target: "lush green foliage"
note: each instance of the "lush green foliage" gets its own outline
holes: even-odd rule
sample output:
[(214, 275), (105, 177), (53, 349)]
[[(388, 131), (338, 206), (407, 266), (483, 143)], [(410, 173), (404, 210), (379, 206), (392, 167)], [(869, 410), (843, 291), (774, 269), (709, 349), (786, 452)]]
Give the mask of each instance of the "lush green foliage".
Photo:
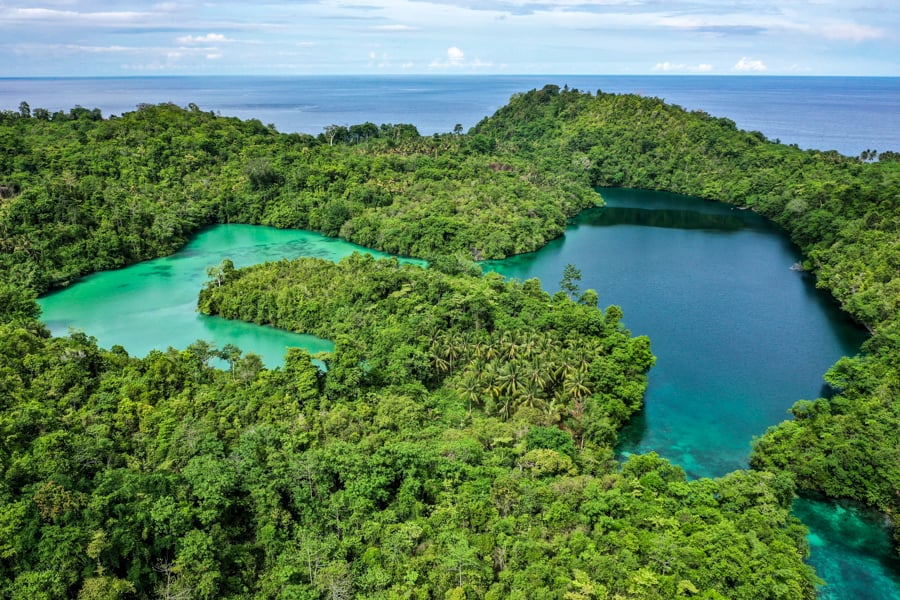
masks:
[(354, 254), (337, 264), (313, 258), (262, 264), (212, 279), (200, 295), (199, 307), (202, 312), (308, 333), (334, 340), (338, 351), (328, 359), (328, 394), (333, 397), (355, 397), (377, 387), (418, 383), (432, 390), (441, 384), (466, 399), (470, 406), (506, 420), (520, 409), (532, 413), (531, 420), (544, 425), (562, 424), (582, 446), (586, 440), (606, 446), (613, 444), (616, 430), (642, 405), (646, 372), (654, 362), (647, 337), (630, 338), (619, 322), (622, 310), (614, 306), (603, 313), (594, 306), (572, 302), (564, 293), (552, 297), (541, 289), (539, 281), (507, 282), (499, 275), (446, 274), (437, 269), (399, 264), (396, 259), (375, 260), (369, 255)]
[(629, 95), (587, 94), (550, 87), (516, 97), (495, 116), (480, 123), (473, 134), (489, 137), (500, 152), (515, 152), (539, 162), (546, 153), (565, 157), (575, 171), (588, 170), (593, 184), (665, 190), (724, 201), (752, 209), (782, 225), (807, 256), (804, 265), (818, 276), (818, 285), (830, 290), (848, 312), (871, 329), (874, 335), (866, 346), (867, 356), (840, 361), (825, 378), (838, 394), (835, 398), (798, 403), (792, 411), (796, 418), (774, 428), (758, 443), (751, 463), (759, 468), (791, 470), (797, 474), (799, 485), (835, 496), (855, 498), (894, 515), (900, 514), (900, 261), (900, 163), (895, 152), (883, 152), (876, 163), (868, 152), (859, 158), (844, 157), (834, 152), (807, 151), (767, 141), (760, 133), (739, 131), (731, 120), (712, 117), (701, 111), (689, 112), (656, 99)]
[[(102, 120), (98, 111), (0, 113), (0, 472), (0, 595), (18, 597), (360, 597), (801, 598), (814, 594), (801, 527), (788, 516), (794, 474), (801, 484), (897, 511), (900, 335), (899, 165), (885, 152), (877, 163), (767, 143), (760, 134), (739, 132), (733, 123), (635, 96), (591, 95), (550, 87), (521, 95), (467, 135), (420, 137), (410, 125), (332, 127), (319, 137), (280, 134), (259, 122), (219, 118), (194, 107), (144, 106), (119, 118)], [(562, 232), (566, 216), (594, 202), (591, 184), (666, 189), (749, 206), (783, 225), (808, 256), (807, 264), (851, 313), (875, 331), (866, 357), (842, 361), (827, 376), (839, 395), (795, 406), (796, 419), (769, 432), (758, 444), (753, 464), (778, 471), (737, 473), (715, 481), (685, 481), (683, 472), (654, 456), (633, 457), (618, 469), (609, 450), (617, 428), (639, 406), (650, 347), (620, 329), (618, 309), (597, 310), (591, 289), (579, 296), (574, 271), (565, 279), (580, 302), (545, 294), (537, 283), (474, 277), (468, 261), (535, 249)], [(310, 228), (392, 252), (434, 258), (435, 269), (423, 270), (357, 257), (335, 267), (308, 260), (236, 271), (224, 264), (200, 302), (209, 311), (319, 333), (337, 341), (324, 375), (302, 351), (290, 351), (284, 368), (269, 371), (235, 348), (212, 349), (201, 343), (135, 360), (119, 349), (103, 350), (83, 335), (51, 339), (36, 321), (31, 295), (87, 273), (170, 252), (205, 224), (233, 221)], [(217, 357), (228, 366), (224, 372), (208, 366)]]
[(146, 105), (117, 119), (101, 120), (97, 111), (74, 111), (42, 118), (0, 113), (0, 277), (39, 291), (68, 283), (84, 274), (170, 253), (185, 243), (188, 236), (204, 225), (221, 222), (238, 222), (311, 229), (393, 253), (426, 257), (463, 250), (474, 258), (497, 258), (536, 249), (563, 232), (566, 218), (599, 200), (582, 182), (539, 171), (514, 156), (494, 157), (491, 147), (458, 135), (420, 137), (412, 126), (363, 124), (331, 136), (282, 135), (259, 122), (217, 117), (197, 109)]
[[(540, 412), (522, 407), (509, 417), (470, 404), (451, 373), (424, 361), (424, 380), (377, 385), (392, 348), (339, 343), (323, 374), (304, 350), (290, 350), (284, 367), (271, 371), (231, 348), (215, 353), (205, 343), (135, 359), (120, 349), (101, 350), (85, 335), (51, 339), (26, 306), (0, 325), (0, 387), (3, 391), (0, 504), (0, 595), (12, 598), (407, 598), (784, 598), (814, 598), (812, 569), (803, 564), (804, 528), (788, 514), (793, 487), (789, 477), (745, 471), (717, 480), (686, 481), (683, 471), (652, 455), (633, 457), (619, 469), (609, 450), (585, 433), (578, 443)], [(487, 299), (507, 308), (488, 309), (483, 326), (512, 340), (517, 316), (532, 310), (543, 335), (561, 339), (553, 320), (603, 332), (600, 359), (620, 364), (625, 380), (640, 384), (646, 345), (631, 339), (599, 310), (521, 286), (489, 278), (469, 280), (355, 257), (318, 278), (334, 294), (375, 293), (374, 312), (443, 290), (448, 302), (476, 305), (479, 292), (496, 291)], [(357, 330), (363, 343), (415, 316), (413, 305), (395, 322), (376, 323), (359, 312), (369, 301), (361, 298), (326, 326), (332, 330)], [(261, 277), (271, 269), (310, 268), (310, 264), (263, 266), (244, 276)], [(372, 276), (358, 286), (345, 277), (363, 265)], [(454, 320), (445, 303), (424, 317)], [(224, 372), (207, 365), (217, 355), (232, 363)], [(584, 404), (602, 403), (604, 391), (594, 391)], [(397, 332), (404, 339), (419, 343), (410, 332)], [(237, 278), (234, 292), (248, 284)]]

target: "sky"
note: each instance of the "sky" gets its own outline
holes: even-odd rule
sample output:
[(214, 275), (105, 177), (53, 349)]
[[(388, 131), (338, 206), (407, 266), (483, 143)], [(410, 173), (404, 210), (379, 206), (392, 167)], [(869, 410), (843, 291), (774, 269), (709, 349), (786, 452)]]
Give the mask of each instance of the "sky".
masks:
[(54, 76), (412, 74), (652, 74), (900, 76), (900, 8), (895, 0), (279, 0), (240, 1), (0, 0), (0, 77)]

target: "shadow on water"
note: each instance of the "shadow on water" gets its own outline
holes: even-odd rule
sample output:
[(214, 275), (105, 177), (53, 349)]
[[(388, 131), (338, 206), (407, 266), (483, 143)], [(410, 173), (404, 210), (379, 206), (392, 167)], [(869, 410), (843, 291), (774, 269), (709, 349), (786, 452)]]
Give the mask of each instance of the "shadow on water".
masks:
[(746, 220), (735, 214), (706, 214), (688, 210), (645, 209), (608, 206), (593, 210), (578, 222), (582, 224), (598, 227), (621, 225), (631, 225), (648, 227), (671, 228), (684, 230), (735, 231), (749, 227)]
[(778, 226), (753, 212), (730, 204), (667, 192), (661, 192), (624, 188), (597, 188), (605, 202), (605, 206), (583, 212), (576, 218), (579, 223), (598, 226), (623, 225), (729, 232), (743, 229), (767, 231), (782, 231)]
[(627, 459), (632, 453), (626, 450), (622, 452), (621, 448), (636, 448), (647, 433), (649, 425), (648, 424), (646, 411), (642, 410), (630, 419), (625, 427), (619, 431), (616, 458), (621, 462)]

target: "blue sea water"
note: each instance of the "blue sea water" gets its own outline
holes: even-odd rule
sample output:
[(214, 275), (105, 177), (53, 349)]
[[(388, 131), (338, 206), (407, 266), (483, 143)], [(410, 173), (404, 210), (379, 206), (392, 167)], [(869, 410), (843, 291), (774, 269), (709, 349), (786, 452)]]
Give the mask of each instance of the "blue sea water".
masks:
[(279, 131), (318, 134), (329, 124), (350, 125), (370, 121), (377, 123), (413, 123), (424, 134), (452, 131), (457, 122), (467, 129), (508, 102), (510, 95), (551, 84), (595, 92), (636, 93), (660, 98), (690, 110), (700, 110), (736, 121), (739, 128), (760, 131), (769, 138), (810, 149), (833, 150), (855, 156), (867, 149), (900, 151), (900, 78), (838, 77), (684, 76), (529, 75), (471, 76), (303, 76), (68, 78), (0, 78), (0, 110), (17, 110), (20, 102), (54, 111), (80, 106), (100, 109), (105, 116), (134, 110), (138, 104), (170, 102), (183, 106), (193, 103), (206, 110), (275, 125)]

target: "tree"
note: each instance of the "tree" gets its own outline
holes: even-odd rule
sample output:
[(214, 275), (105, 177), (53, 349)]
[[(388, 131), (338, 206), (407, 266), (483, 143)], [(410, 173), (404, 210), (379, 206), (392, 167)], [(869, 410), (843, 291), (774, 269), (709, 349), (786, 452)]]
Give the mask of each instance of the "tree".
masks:
[(224, 346), (217, 354), (219, 358), (228, 362), (231, 374), (233, 380), (235, 377), (235, 369), (242, 354), (242, 350), (233, 344), (229, 343)]
[(573, 440), (570, 434), (555, 427), (533, 427), (528, 433), (526, 437), (526, 447), (529, 451), (542, 448), (554, 450), (575, 459), (577, 451)]
[(35, 301), (32, 295), (18, 287), (7, 283), (0, 283), (0, 321), (25, 320), (30, 320), (38, 318), (40, 314), (40, 307)]
[(358, 143), (362, 141), (368, 142), (371, 137), (377, 137), (379, 132), (378, 126), (370, 122), (364, 122), (366, 123), (349, 126), (349, 135), (352, 141)]
[(476, 549), (471, 546), (464, 534), (460, 533), (451, 534), (445, 541), (445, 546), (440, 555), (440, 562), (443, 568), (453, 573), (459, 588), (465, 584), (467, 576), (476, 575), (481, 564), (478, 558)]
[(163, 577), (157, 585), (155, 592), (156, 597), (166, 600), (187, 600), (193, 597), (193, 588), (185, 584), (179, 576), (177, 567), (175, 567), (171, 561), (160, 559), (152, 569), (157, 573)]
[(206, 275), (215, 280), (217, 287), (221, 286), (227, 282), (230, 275), (236, 270), (232, 260), (226, 258), (217, 266), (209, 266), (206, 270)]
[(348, 130), (346, 127), (339, 125), (333, 124), (325, 127), (324, 130), (324, 137), (328, 140), (329, 146), (333, 146), (335, 138), (339, 136), (345, 136), (348, 134)]
[(282, 182), (280, 174), (276, 171), (270, 158), (262, 157), (250, 159), (244, 167), (243, 171), (249, 181), (251, 188), (256, 191), (267, 189)]
[(592, 289), (587, 289), (580, 297), (578, 301), (579, 303), (587, 306), (596, 307), (598, 306), (599, 299), (598, 295), (596, 291)]
[(353, 597), (353, 580), (351, 571), (348, 564), (343, 561), (333, 561), (319, 570), (316, 576), (316, 588), (331, 600), (346, 600)]
[(577, 282), (581, 281), (582, 277), (582, 272), (570, 263), (565, 266), (562, 277), (560, 281), (560, 289), (564, 292), (573, 300), (575, 300), (579, 293), (580, 289)]

